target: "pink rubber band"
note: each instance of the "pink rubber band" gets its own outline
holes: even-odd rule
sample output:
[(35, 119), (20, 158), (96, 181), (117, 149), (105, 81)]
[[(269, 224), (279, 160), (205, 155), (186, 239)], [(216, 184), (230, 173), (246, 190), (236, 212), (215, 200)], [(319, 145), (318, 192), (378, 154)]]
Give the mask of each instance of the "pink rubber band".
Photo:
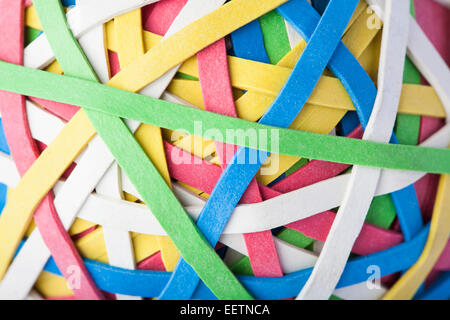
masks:
[[(272, 186), (272, 189), (284, 193), (292, 191), (321, 181), (337, 175), (349, 168), (350, 165), (317, 160), (312, 160), (306, 165), (302, 167), (290, 175), (288, 179), (284, 179)], [(347, 137), (361, 139), (363, 132), (361, 126), (359, 126), (349, 134)]]
[[(384, 229), (368, 223), (365, 223), (353, 247), (352, 252), (361, 255), (366, 255), (387, 249), (402, 242), (403, 238), (402, 234), (389, 230)], [(286, 225), (286, 227), (296, 230), (311, 238), (325, 242), (330, 229), (336, 216), (336, 213), (332, 211), (326, 211), (316, 215)], [(378, 237), (374, 238), (377, 233)]]
[(137, 265), (137, 269), (146, 270), (162, 271), (166, 271), (165, 267), (162, 260), (161, 253), (160, 251), (146, 258)]
[(434, 267), (435, 269), (443, 271), (447, 271), (450, 270), (450, 241), (448, 241), (446, 246), (436, 264)]
[[(237, 117), (229, 76), (227, 58), (225, 44), (224, 40), (220, 40), (198, 53), (199, 75), (203, 98), (208, 111), (224, 114), (230, 116)], [(281, 268), (276, 250), (270, 231), (270, 235), (262, 233), (257, 233), (250, 235), (243, 235), (247, 245), (252, 268), (256, 276), (282, 276)], [(164, 35), (177, 15), (186, 3), (186, 0), (165, 0), (146, 7), (142, 10), (144, 29), (160, 35)], [(241, 203), (251, 203), (263, 201), (255, 180), (249, 186), (248, 191), (242, 196)], [(236, 149), (234, 146), (228, 146), (219, 142), (215, 142), (216, 150), (222, 163), (226, 163), (225, 159), (230, 159), (229, 153), (235, 153)]]
[(448, 30), (450, 30), (450, 10), (434, 1), (424, 0), (414, 0), (417, 21), (429, 39), (447, 63), (447, 65), (450, 65), (450, 44), (448, 41)]
[(166, 34), (166, 33), (173, 21), (187, 2), (187, 0), (164, 0), (147, 6), (142, 9), (142, 17), (144, 31), (145, 30), (162, 36)]
[(55, 115), (66, 121), (68, 121), (78, 112), (80, 108), (77, 106), (67, 104), (48, 100), (32, 97), (30, 97), (31, 100), (43, 106), (46, 110)]
[[(198, 62), (199, 78), (204, 102), (206, 110), (217, 113), (223, 114), (228, 116), (237, 117), (230, 81), (227, 58), (225, 40), (222, 39), (202, 50), (197, 54)], [(281, 267), (271, 231), (266, 231), (248, 234), (244, 234), (244, 238), (249, 256), (251, 266), (255, 276), (270, 277), (279, 277), (283, 276)], [(230, 160), (236, 151), (235, 146), (225, 144), (215, 141), (216, 151), (222, 164), (222, 170), (226, 168), (227, 160)], [(242, 203), (253, 203), (262, 201), (257, 182), (254, 178), (250, 183), (243, 197)]]
[[(49, 193), (34, 213), (34, 220), (45, 243), (49, 249), (57, 265), (66, 278), (77, 276), (81, 285), (73, 288), (74, 293), (78, 299), (103, 299), (102, 295), (95, 285), (71, 239), (60, 221), (53, 204), (53, 194)], [(1, 109), (5, 132), (15, 163), (20, 175), (23, 175), (39, 156), (39, 151), (32, 137), (29, 129), (24, 96), (4, 92), (0, 92)], [(7, 43), (8, 47), (0, 45), (0, 56), (2, 60), (17, 64), (23, 64), (23, 32), (24, 10), (23, 1), (11, 0), (0, 0), (0, 19), (3, 23), (0, 33), (0, 43)]]
[[(167, 162), (169, 171), (172, 178), (192, 186), (207, 193), (211, 192), (221, 173), (222, 169), (168, 143), (164, 141)], [(403, 238), (401, 233), (397, 233), (387, 230), (365, 223), (359, 238), (355, 242), (354, 249), (361, 254), (367, 254), (391, 247), (401, 242)], [(325, 223), (330, 224), (334, 217), (325, 212), (310, 217), (305, 223), (309, 224), (314, 223), (319, 226), (308, 235), (317, 240), (324, 239), (322, 234), (328, 234), (329, 227), (320, 227), (321, 220), (326, 219)], [(264, 199), (268, 199), (283, 194), (266, 186), (258, 185)], [(302, 228), (303, 221), (307, 219), (303, 219), (291, 224), (296, 228)], [(284, 179), (292, 179), (291, 175)], [(301, 179), (294, 179), (300, 183)], [(175, 157), (178, 161), (172, 161)], [(365, 239), (371, 239), (368, 243)], [(295, 184), (291, 186), (295, 188)]]

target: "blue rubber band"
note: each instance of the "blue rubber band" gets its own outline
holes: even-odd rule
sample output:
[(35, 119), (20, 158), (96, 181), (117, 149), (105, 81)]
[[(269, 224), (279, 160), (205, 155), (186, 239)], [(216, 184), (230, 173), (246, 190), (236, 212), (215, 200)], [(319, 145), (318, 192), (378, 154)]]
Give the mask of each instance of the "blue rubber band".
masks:
[(339, 127), (341, 135), (343, 136), (347, 136), (348, 135), (360, 124), (357, 113), (354, 111), (348, 111), (339, 123), (338, 127)]
[(415, 300), (446, 300), (450, 299), (450, 270), (440, 275), (438, 279), (434, 282), (432, 286), (416, 297)]
[(7, 142), (3, 127), (2, 123), (2, 119), (0, 117), (0, 151), (9, 155), (10, 155), (10, 151), (9, 146)]
[(322, 15), (327, 6), (329, 2), (329, 0), (312, 0), (311, 3), (314, 8), (315, 8), (318, 13)]
[[(370, 266), (375, 265), (380, 267), (380, 277), (407, 269), (413, 265), (420, 255), (426, 243), (429, 229), (428, 224), (410, 241), (382, 251), (350, 260), (346, 266), (337, 288), (345, 287), (366, 281), (370, 275), (368, 271)], [(120, 268), (92, 260), (84, 259), (85, 264), (93, 279), (99, 288), (112, 293), (146, 297), (153, 297), (158, 295), (170, 279), (171, 273), (159, 271), (133, 270)], [(306, 282), (313, 268), (308, 268), (277, 278), (271, 278), (247, 276), (236, 276), (256, 299), (282, 299), (296, 296)], [(217, 299), (212, 293), (201, 281), (192, 298), (197, 299)], [(43, 270), (58, 275), (62, 275), (51, 257)], [(444, 287), (448, 288), (444, 282)]]
[(7, 186), (1, 183), (0, 184), (0, 217), (6, 203), (7, 195)]
[[(146, 271), (131, 271), (117, 268), (104, 264), (86, 259), (86, 264), (94, 279), (101, 289), (116, 293), (131, 294), (135, 291), (137, 296), (157, 296), (169, 279), (171, 273)], [(346, 286), (364, 281), (368, 277), (363, 266), (369, 266), (368, 262), (382, 266), (382, 276), (409, 268), (418, 258), (426, 240), (426, 226), (413, 240), (381, 252), (349, 261), (337, 287)], [(312, 269), (310, 268), (276, 279), (283, 280), (276, 288), (271, 282), (272, 278), (238, 277), (255, 297), (261, 299), (277, 299), (295, 296), (306, 281)], [(202, 282), (192, 298), (215, 298)], [(447, 280), (442, 282), (447, 293), (449, 292), (450, 280), (447, 273)], [(55, 263), (50, 260), (46, 267), (46, 271), (57, 273), (51, 266)], [(302, 273), (308, 272), (303, 283), (295, 283)], [(431, 288), (420, 297), (425, 297), (430, 292)], [(123, 273), (130, 273), (130, 278), (124, 277)], [(354, 273), (360, 270), (360, 278)], [(139, 283), (146, 283), (141, 287)]]
[(231, 38), (235, 55), (241, 58), (260, 62), (265, 63), (270, 63), (264, 45), (263, 38), (259, 22), (258, 20), (254, 20), (248, 24), (238, 29), (231, 34)]
[[(327, 64), (334, 52), (358, 2), (354, 0), (332, 0), (320, 21), (316, 24), (317, 28), (311, 31), (312, 36), (289, 78), (269, 109), (259, 122), (278, 127), (288, 127), (296, 117), (314, 89), (322, 74)], [(197, 225), (211, 245), (215, 246), (225, 226), (240, 198), (268, 155), (268, 152), (259, 152), (259, 158), (252, 162), (243, 161), (252, 151), (247, 148), (239, 148), (233, 159), (222, 173), (214, 189), (204, 207), (197, 221)], [(161, 294), (161, 299), (189, 299), (199, 280), (197, 273), (181, 258), (168, 284)], [(294, 5), (303, 2), (295, 0), (287, 3)]]
[(75, 6), (76, 2), (75, 0), (62, 0), (62, 5), (66, 7), (70, 7)]
[[(248, 24), (238, 29), (231, 34), (231, 38), (235, 55), (240, 58), (266, 63), (270, 63), (264, 46), (263, 37), (261, 30), (260, 25), (258, 20), (254, 20)], [(190, 266), (185, 263), (184, 264), (180, 258), (175, 269), (178, 272), (179, 276), (171, 278), (170, 289), (169, 287), (161, 293), (159, 299), (175, 299), (181, 287), (186, 292), (190, 292), (190, 296), (195, 290), (197, 283), (193, 281), (189, 281), (185, 279), (185, 275), (190, 275)]]
[[(345, 46), (341, 42), (330, 61), (328, 67), (340, 80), (350, 96), (354, 104), (361, 124), (364, 129), (367, 125), (377, 94), (377, 90), (371, 79), (358, 62)], [(411, 239), (422, 227), (422, 218), (415, 191), (414, 186), (411, 185), (407, 187), (391, 194), (400, 224), (405, 240)], [(293, 3), (289, 2), (281, 6), (277, 9), (283, 16), (287, 20), (291, 23), (296, 30), (306, 39), (313, 28), (311, 24), (306, 18), (318, 21), (320, 16), (315, 10), (304, 1), (301, 10), (293, 10)], [(393, 133), (391, 143), (399, 143)], [(322, 6), (326, 1), (316, 1), (315, 4)]]
[[(411, 185), (390, 194), (391, 196), (405, 241), (410, 240), (419, 231), (422, 226), (422, 216), (414, 186)], [(343, 132), (347, 132), (351, 127), (355, 128), (358, 123), (354, 113), (348, 114), (341, 120), (341, 129), (344, 128)], [(356, 110), (363, 127), (365, 129), (366, 125), (364, 124), (370, 119), (366, 118), (367, 112), (363, 112), (356, 105)], [(315, 0), (313, 3), (314, 6), (320, 13), (329, 1), (330, 0)], [(371, 92), (374, 92), (374, 87), (373, 83), (368, 76), (364, 79), (367, 81), (367, 86), (372, 89)], [(391, 139), (391, 143), (399, 144), (394, 132)], [(373, 103), (375, 103), (376, 95), (373, 98)], [(424, 289), (422, 285), (420, 289)]]
[[(414, 186), (410, 185), (401, 190), (394, 192), (391, 195), (405, 240), (410, 240), (421, 228), (423, 224), (422, 217)], [(373, 99), (372, 106), (366, 105), (360, 105), (366, 109), (361, 109), (356, 106), (357, 113), (364, 129), (369, 119), (368, 116), (371, 112), (372, 107), (375, 101), (376, 95), (376, 88), (366, 73), (367, 76), (361, 84), (370, 90), (370, 95), (373, 95)], [(358, 120), (353, 112), (348, 112), (341, 121), (341, 129), (344, 135), (346, 135), (352, 131), (358, 124)], [(317, 11), (322, 12), (330, 0), (314, 0), (313, 4)], [(390, 142), (398, 144), (398, 142), (394, 134)], [(333, 71), (333, 68), (329, 68)]]

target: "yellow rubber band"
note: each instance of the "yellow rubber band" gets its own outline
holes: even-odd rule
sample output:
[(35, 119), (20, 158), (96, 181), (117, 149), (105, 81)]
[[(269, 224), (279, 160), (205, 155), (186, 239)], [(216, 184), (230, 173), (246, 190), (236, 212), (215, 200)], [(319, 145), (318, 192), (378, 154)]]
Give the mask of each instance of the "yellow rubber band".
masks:
[[(30, 222), (34, 211), (44, 196), (48, 193), (64, 171), (73, 161), (94, 135), (95, 131), (84, 111), (80, 110), (69, 122), (55, 139), (44, 151), (23, 177), (14, 191), (5, 207), (0, 220), (0, 251), (4, 254), (0, 255), (0, 279), (3, 277), (16, 250)], [(120, 89), (136, 92), (172, 68), (207, 46), (288, 0), (267, 0), (262, 3), (258, 0), (233, 0), (210, 14), (196, 21), (171, 37), (159, 43), (150, 51), (115, 76), (107, 85), (113, 86)], [(200, 38), (196, 36), (200, 31), (204, 35)], [(239, 12), (246, 12), (245, 16), (240, 15)], [(226, 16), (226, 20), (219, 18)], [(174, 55), (167, 55), (168, 51)]]
[[(99, 228), (79, 239), (75, 243), (77, 248), (83, 256), (89, 259), (96, 260), (105, 263), (109, 263), (105, 244), (103, 230), (100, 226)], [(150, 235), (145, 235), (132, 232), (131, 237), (133, 244), (136, 261), (138, 263), (143, 260), (152, 255), (161, 249), (156, 236)]]
[[(262, 2), (259, 0), (233, 0), (208, 15), (204, 16), (171, 37), (160, 42), (156, 45), (142, 57), (111, 79), (109, 85), (118, 88), (125, 88), (129, 91), (137, 92), (154, 80), (158, 78), (171, 69), (195, 54), (216, 40), (222, 38), (233, 31), (273, 9), (286, 2), (288, 0), (267, 0)], [(222, 18), (227, 16), (227, 20)], [(246, 13), (244, 16), (242, 12)]]
[(165, 268), (168, 272), (172, 272), (174, 270), (177, 263), (181, 255), (173, 243), (168, 236), (156, 236), (159, 246), (161, 249), (161, 258), (165, 267)]
[(357, 19), (362, 15), (364, 11), (366, 11), (368, 7), (367, 3), (363, 0), (360, 0), (351, 18), (347, 27), (344, 32), (344, 36), (347, 33), (354, 24)]
[[(115, 18), (114, 23), (116, 39), (118, 46), (118, 55), (121, 68), (126, 68), (145, 54), (143, 39), (141, 9), (137, 9), (128, 13)], [(168, 185), (171, 186), (171, 182), (166, 160), (161, 132), (161, 128), (147, 124), (142, 124), (135, 133), (135, 137)], [(180, 255), (180, 254), (169, 237), (151, 236), (153, 238), (150, 242), (150, 244), (156, 243), (162, 254), (162, 259), (165, 266), (173, 268)]]
[(28, 27), (35, 28), (33, 29), (41, 30), (43, 29), (38, 17), (37, 13), (35, 9), (34, 5), (32, 5), (25, 9), (25, 25)]
[(58, 276), (49, 272), (43, 271), (38, 278), (35, 285), (36, 289), (45, 297), (65, 297), (74, 296), (73, 291), (69, 287), (64, 277)]
[(361, 14), (355, 21), (350, 29), (346, 33), (343, 37), (342, 40), (351, 53), (352, 52), (355, 57), (360, 57), (381, 29), (375, 28), (369, 28), (368, 24), (367, 22), (372, 14), (367, 12), (367, 10), (363, 10)]
[(439, 258), (448, 241), (450, 230), (450, 175), (441, 175), (439, 183), (427, 242), (421, 255), (417, 261), (394, 285), (383, 298), (385, 300), (408, 300), (412, 298), (428, 275)]
[[(291, 72), (290, 68), (283, 68), (229, 56), (229, 68), (232, 76), (231, 80), (233, 87), (245, 90), (252, 88), (260, 93), (264, 92), (269, 95), (276, 96)], [(443, 106), (434, 89), (429, 86), (404, 84), (398, 113), (445, 118), (445, 112)], [(323, 76), (315, 89), (308, 102), (315, 105), (354, 111), (354, 107), (349, 96), (339, 80), (333, 77)], [(200, 86), (197, 81), (174, 79), (169, 87), (169, 91), (198, 107), (202, 107)], [(245, 102), (236, 101), (236, 106), (239, 117), (251, 121), (255, 121), (261, 117), (267, 108), (266, 104), (262, 105), (258, 102), (269, 99), (259, 96), (257, 102), (252, 103), (246, 102), (253, 99), (245, 98)], [(358, 59), (370, 76), (374, 79), (374, 71), (367, 69), (377, 68), (376, 40), (380, 37), (376, 37)], [(182, 64), (179, 71), (191, 76), (198, 77), (198, 71), (196, 57), (191, 57)], [(109, 50), (117, 52), (117, 47), (113, 21), (106, 23), (107, 45)], [(161, 36), (144, 31), (144, 48), (149, 50), (160, 42)], [(360, 27), (361, 23), (355, 23), (348, 31), (360, 36), (365, 34), (351, 30), (356, 27)], [(261, 81), (261, 77), (279, 78), (267, 82)], [(56, 61), (49, 68), (60, 71)], [(373, 39), (370, 31), (368, 37)], [(363, 24), (361, 28), (368, 29)], [(367, 42), (364, 38), (361, 42)], [(354, 38), (353, 34), (348, 36)], [(356, 42), (362, 40), (358, 38)], [(355, 46), (357, 51), (359, 46)]]
[(80, 110), (65, 127), (51, 145), (45, 149), (34, 163), (32, 167), (26, 172), (18, 186), (10, 192), (7, 202), (0, 219), (0, 253), (0, 280), (6, 271), (18, 245), (29, 225), (32, 218), (32, 214), (39, 204), (41, 200), (58, 180), (61, 175), (68, 167), (83, 149), (96, 133), (93, 127), (89, 121), (84, 111)]
[(114, 20), (114, 28), (117, 46), (117, 52), (121, 68), (125, 68), (142, 56), (145, 52), (142, 34), (142, 25), (141, 10), (137, 9), (117, 17)]

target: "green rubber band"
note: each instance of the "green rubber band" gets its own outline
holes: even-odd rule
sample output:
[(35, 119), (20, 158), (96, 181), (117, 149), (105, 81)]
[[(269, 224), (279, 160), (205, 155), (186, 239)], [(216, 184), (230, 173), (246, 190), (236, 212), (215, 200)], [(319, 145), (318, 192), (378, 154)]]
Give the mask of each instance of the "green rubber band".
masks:
[(420, 116), (403, 114), (404, 115), (399, 115), (396, 122), (396, 126), (395, 130), (397, 138), (400, 144), (409, 145), (417, 145), (419, 137), (420, 127)]
[[(363, 140), (319, 134), (264, 125), (180, 105), (121, 90), (93, 82), (32, 69), (0, 61), (0, 89), (34, 97), (75, 105), (113, 115), (173, 130), (184, 131), (188, 133), (223, 142), (260, 150), (299, 157), (342, 163), (382, 168), (435, 173), (450, 173), (450, 149), (384, 144)], [(229, 134), (232, 129), (267, 134), (267, 139), (240, 139), (239, 134)]]
[(277, 11), (273, 10), (262, 16), (259, 19), (260, 24), (263, 37), (264, 46), (270, 62), (272, 64), (276, 64), (291, 50), (288, 37), (284, 20), (281, 15), (279, 15)]
[[(135, 139), (133, 135), (119, 117), (91, 110), (85, 109), (88, 116), (93, 125), (121, 167), (130, 179), (144, 200), (185, 259), (194, 269), (205, 283), (218, 298), (225, 299), (253, 299), (215, 252), (186, 212)], [(67, 24), (62, 6), (58, 0), (35, 0), (34, 4), (37, 12), (55, 56), (66, 74), (85, 79), (98, 80), (94, 72), (78, 43), (73, 36)], [(86, 89), (80, 90), (86, 97), (95, 93)], [(105, 105), (110, 105), (100, 97), (95, 98)], [(73, 86), (70, 90), (76, 90)], [(95, 82), (85, 82), (90, 84)]]
[(182, 73), (179, 72), (176, 74), (176, 78), (188, 80), (199, 81), (199, 79), (195, 77)]
[[(305, 248), (314, 243), (314, 239), (310, 238), (295, 230), (287, 228), (285, 228), (279, 232), (276, 237), (282, 240), (299, 248)], [(232, 265), (230, 268), (233, 272), (238, 274), (245, 275), (254, 276), (253, 271), (248, 257), (244, 256)]]
[(278, 233), (277, 237), (282, 240), (300, 248), (305, 248), (312, 244), (315, 240), (311, 238), (306, 236), (300, 232), (292, 229), (286, 228), (284, 229)]
[(390, 195), (385, 195), (374, 197), (366, 217), (366, 222), (386, 229), (390, 227), (396, 216), (396, 212), (394, 204)]
[[(419, 139), (420, 125), (420, 116), (403, 114), (399, 114), (397, 117), (396, 128), (396, 135), (398, 140), (400, 144), (415, 145), (417, 144)], [(403, 82), (410, 84), (421, 84), (421, 74), (412, 62), (408, 57), (406, 57), (405, 64)], [(410, 12), (413, 17), (415, 17), (415, 12), (414, 1), (412, 0), (410, 2)]]
[(417, 84), (421, 84), (421, 77), (420, 73), (409, 58), (410, 57), (406, 57), (404, 71), (403, 81), (404, 83)]
[(24, 46), (26, 46), (36, 39), (39, 35), (40, 35), (41, 31), (30, 27), (26, 27), (25, 30), (24, 42)]
[[(368, 222), (383, 228), (389, 228), (395, 218), (396, 214), (395, 207), (391, 197), (388, 194), (374, 198), (367, 215), (366, 222)], [(418, 140), (420, 125), (420, 116), (402, 114), (398, 114), (397, 116), (395, 132), (399, 143), (407, 145), (416, 145)], [(403, 80), (404, 83), (417, 84), (421, 84), (421, 77), (419, 72), (408, 57), (406, 57), (405, 62)], [(414, 7), (414, 1), (410, 0), (410, 11), (412, 16), (415, 16)]]
[(230, 268), (233, 272), (237, 274), (250, 276), (254, 276), (254, 275), (250, 262), (249, 258), (246, 256), (244, 256), (232, 265)]
[[(420, 126), (420, 116), (413, 115), (399, 114), (397, 118), (396, 128), (396, 132), (397, 138), (400, 144), (416, 145), (418, 143)], [(421, 84), (421, 74), (412, 62), (408, 57), (406, 57), (405, 64), (403, 82), (410, 84)], [(415, 12), (414, 1), (412, 0), (410, 2), (410, 12), (413, 17), (415, 17)]]
[(308, 160), (303, 158), (298, 161), (291, 167), (285, 172), (286, 177), (297, 171), (299, 169), (308, 163)]

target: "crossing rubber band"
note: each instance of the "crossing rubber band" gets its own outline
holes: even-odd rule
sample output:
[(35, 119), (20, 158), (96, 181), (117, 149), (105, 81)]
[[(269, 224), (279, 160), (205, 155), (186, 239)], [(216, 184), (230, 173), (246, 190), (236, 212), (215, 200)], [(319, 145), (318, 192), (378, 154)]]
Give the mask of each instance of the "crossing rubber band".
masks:
[[(399, 145), (384, 144), (286, 129), (273, 127), (211, 113), (151, 98), (79, 79), (47, 73), (42, 71), (0, 62), (0, 71), (15, 82), (0, 79), (0, 89), (13, 92), (74, 105), (80, 105), (86, 108), (117, 116), (174, 130), (184, 130), (189, 133), (228, 143), (269, 152), (275, 152), (295, 156), (334, 162), (403, 170), (437, 173), (445, 173), (450, 172), (450, 164), (448, 164), (449, 151), (445, 149)], [(239, 128), (244, 130), (265, 130), (268, 134), (267, 145), (250, 141), (238, 141), (233, 137), (227, 136), (225, 131), (230, 128)], [(81, 96), (68, 92), (48, 91), (54, 88), (68, 88), (83, 89), (88, 93), (95, 92), (97, 97), (102, 99), (103, 103), (95, 102), (86, 95)], [(276, 129), (281, 144), (278, 149), (271, 146), (272, 134), (271, 129)], [(194, 128), (194, 121), (201, 121), (203, 133), (198, 132)], [(169, 117), (172, 113), (183, 114), (183, 120)], [(223, 136), (217, 136), (210, 133), (209, 129), (217, 129)], [(332, 153), (329, 149), (333, 146), (337, 146)], [(31, 86), (27, 84), (32, 81), (37, 85)], [(380, 156), (387, 152), (391, 157)], [(347, 152), (350, 150), (358, 150), (358, 152)], [(299, 146), (298, 141), (303, 142)]]
[[(186, 246), (187, 242), (186, 241), (187, 237), (195, 236), (193, 242), (197, 241), (198, 245), (206, 245), (200, 234), (194, 232), (188, 233), (181, 237), (177, 230), (177, 234), (173, 239), (177, 242), (183, 239), (179, 245), (180, 248), (186, 247), (188, 251), (197, 252), (202, 251), (206, 256), (208, 252), (210, 252), (209, 257), (213, 258), (206, 264), (204, 270), (206, 273), (211, 275), (209, 279), (219, 284), (221, 288), (217, 289), (224, 291), (223, 285), (227, 283), (225, 292), (215, 291), (219, 296), (226, 297), (239, 297), (243, 298), (249, 296), (236, 280), (229, 270), (224, 265), (211, 248), (207, 246), (202, 249), (193, 250), (192, 244)], [(138, 177), (139, 180), (144, 176), (148, 177), (143, 181), (153, 181), (161, 178), (152, 165), (149, 169), (149, 162), (142, 150), (136, 143), (134, 139), (128, 139), (131, 145), (127, 146), (134, 152), (127, 152), (128, 155), (134, 155), (137, 163), (140, 159), (140, 165), (130, 169), (121, 160), (119, 163), (123, 169), (127, 172), (129, 176)], [(149, 188), (143, 188), (146, 190), (139, 190), (145, 202), (153, 206), (163, 205), (164, 201), (160, 200), (170, 198), (172, 200), (164, 202), (173, 203), (175, 208), (178, 202), (170, 191), (165, 183), (160, 184), (159, 190), (149, 190)], [(74, 46), (70, 42), (74, 40), (71, 36), (70, 31), (66, 34), (70, 37), (65, 38), (66, 42), (64, 48), (62, 45), (61, 30), (68, 30), (67, 26), (64, 22), (64, 16), (61, 11), (59, 14), (59, 21), (53, 16), (48, 22), (56, 23), (57, 21), (64, 26), (65, 24), (65, 28), (61, 28), (61, 25), (57, 25), (54, 31), (59, 31), (54, 34), (56, 41), (54, 43), (56, 49), (59, 44), (61, 49)], [(108, 121), (100, 120), (96, 124), (110, 131), (111, 133), (122, 134), (122, 138), (128, 135), (132, 137), (127, 128), (123, 128), (123, 123), (118, 119), (114, 124), (113, 117), (105, 115), (104, 113), (103, 118), (107, 117)], [(117, 152), (123, 154), (120, 150), (114, 150), (114, 146), (123, 146), (123, 138), (120, 143), (112, 137), (107, 135), (102, 135), (103, 140), (109, 145), (113, 154)], [(178, 224), (184, 221), (186, 225), (186, 229), (188, 224), (195, 228), (190, 219), (184, 212), (181, 206), (180, 207), (182, 215), (175, 218)], [(91, 69), (82, 68), (81, 70), (85, 76), (89, 76)], [(216, 265), (217, 269), (211, 271), (211, 265), (214, 260), (221, 265)], [(158, 201), (147, 201), (148, 197), (151, 194), (156, 197), (157, 197)], [(171, 221), (166, 224), (167, 229), (175, 228)], [(214, 273), (218, 272), (222, 277), (217, 278), (215, 273), (213, 277), (210, 271)], [(77, 45), (75, 48), (69, 53), (79, 52)], [(50, 38), (51, 33), (53, 30), (47, 30), (47, 37)], [(56, 11), (47, 11), (44, 13), (52, 14), (56, 13)], [(83, 57), (79, 61), (87, 62)], [(73, 59), (68, 59), (68, 62), (73, 63)], [(139, 168), (142, 170), (139, 173), (135, 170)], [(229, 289), (235, 287), (235, 291)], [(48, 1), (47, 5), (51, 5)], [(60, 64), (62, 60), (60, 56)], [(141, 169), (145, 167), (145, 171)], [(180, 236), (180, 240), (176, 239)]]

